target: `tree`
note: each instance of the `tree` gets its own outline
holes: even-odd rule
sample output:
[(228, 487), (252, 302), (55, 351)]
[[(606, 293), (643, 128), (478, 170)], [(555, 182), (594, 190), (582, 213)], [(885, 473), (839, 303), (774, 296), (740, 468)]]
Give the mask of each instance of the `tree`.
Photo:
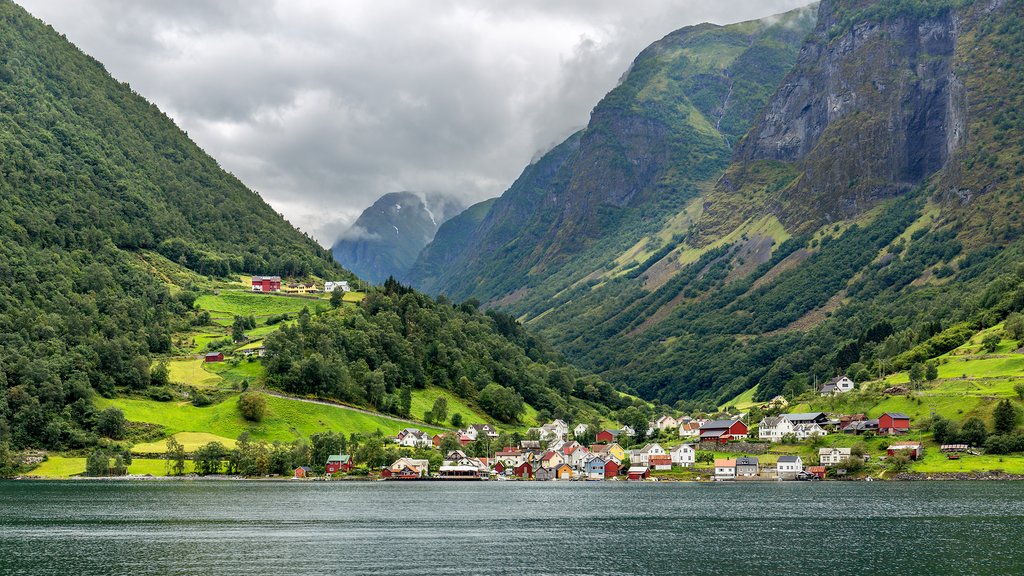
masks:
[(193, 459), (195, 467), (197, 473), (201, 475), (219, 474), (222, 468), (222, 463), (227, 453), (226, 448), (219, 442), (210, 442), (197, 449)]
[(634, 430), (636, 434), (633, 438), (633, 443), (641, 443), (645, 440), (648, 427), (648, 418), (640, 409), (635, 406), (630, 406), (620, 411), (618, 418), (625, 426), (628, 426)]
[(463, 417), (461, 413), (456, 412), (452, 415), (451, 419), (451, 423), (453, 427), (457, 428), (461, 428), (464, 422)]
[(117, 440), (123, 438), (127, 423), (123, 411), (115, 407), (109, 407), (100, 412), (97, 418), (96, 429), (98, 433), (109, 438)]
[(1016, 429), (1017, 419), (1017, 411), (1009, 399), (1003, 399), (996, 407), (993, 412), (994, 428), (996, 434), (1008, 434), (1012, 432)]
[(9, 444), (5, 441), (0, 441), (0, 478), (10, 476), (15, 474), (19, 466), (16, 457), (10, 449)]
[(909, 376), (910, 382), (916, 386), (920, 384), (924, 380), (925, 374), (925, 368), (924, 364), (920, 363), (916, 363), (911, 366), (909, 372)]
[(940, 444), (945, 444), (954, 443), (958, 438), (959, 432), (955, 423), (942, 417), (937, 417), (932, 425), (933, 439)]
[(86, 468), (85, 475), (93, 477), (105, 476), (110, 473), (109, 466), (110, 457), (105, 450), (97, 449), (90, 454), (86, 461)]
[[(980, 447), (984, 445), (987, 439), (988, 431), (984, 421), (977, 417), (973, 417), (967, 419), (962, 426), (957, 439), (962, 442), (976, 447)], [(953, 438), (948, 441), (953, 443)]]
[(398, 408), (400, 415), (404, 416), (408, 416), (411, 414), (412, 396), (412, 391), (411, 386), (403, 386), (400, 393)]
[(909, 470), (911, 460), (906, 454), (898, 454), (886, 458), (886, 467), (892, 472), (897, 473), (904, 472)]
[(336, 309), (342, 306), (344, 293), (340, 288), (335, 288), (332, 292), (330, 298), (330, 305)]
[[(325, 469), (327, 459), (332, 455), (340, 454), (344, 451), (346, 442), (344, 436), (341, 434), (330, 432), (323, 432), (314, 434), (310, 436), (310, 454), (311, 464), (314, 470), (322, 473)], [(307, 464), (306, 461), (300, 464)]]
[(165, 468), (168, 474), (178, 476), (183, 475), (185, 466), (186, 454), (184, 447), (177, 439), (172, 436), (167, 439), (166, 446), (167, 447)]
[(1016, 312), (1010, 314), (1007, 318), (1004, 325), (1004, 329), (1008, 337), (1015, 340), (1020, 340), (1024, 339), (1024, 315)]
[(448, 403), (446, 397), (441, 396), (434, 400), (433, 406), (430, 412), (435, 422), (443, 424), (447, 418)]
[(262, 420), (266, 411), (266, 399), (264, 395), (256, 392), (247, 392), (240, 395), (238, 402), (239, 409), (244, 418), (249, 421), (258, 422)]
[(516, 391), (496, 383), (490, 383), (480, 392), (479, 401), (480, 405), (487, 413), (504, 422), (515, 422), (524, 409), (523, 399)]
[(938, 375), (938, 371), (937, 367), (935, 363), (926, 363), (925, 378), (928, 381), (933, 381), (937, 379)]
[(982, 341), (982, 349), (988, 353), (992, 353), (996, 351), (1002, 339), (1000, 335), (996, 333), (992, 333), (985, 336)]
[(151, 385), (156, 386), (166, 386), (169, 382), (169, 370), (165, 361), (160, 361), (153, 369), (150, 374)]
[(1014, 385), (1014, 389), (1018, 396), (1021, 400), (1024, 400), (1024, 383), (1019, 383)]
[(458, 450), (462, 447), (456, 434), (452, 433), (448, 433), (443, 438), (439, 447), (441, 454), (445, 455), (454, 450)]

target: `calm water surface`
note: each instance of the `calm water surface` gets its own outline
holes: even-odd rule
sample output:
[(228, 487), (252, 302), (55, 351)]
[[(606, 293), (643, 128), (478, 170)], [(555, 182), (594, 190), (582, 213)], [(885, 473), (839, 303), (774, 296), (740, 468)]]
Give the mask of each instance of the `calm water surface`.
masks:
[(1024, 482), (668, 484), (587, 483), (283, 483), (203, 481), (163, 482), (70, 482), (0, 482), (0, 574), (195, 574), (214, 575), (259, 574), (833, 574), (1024, 574)]

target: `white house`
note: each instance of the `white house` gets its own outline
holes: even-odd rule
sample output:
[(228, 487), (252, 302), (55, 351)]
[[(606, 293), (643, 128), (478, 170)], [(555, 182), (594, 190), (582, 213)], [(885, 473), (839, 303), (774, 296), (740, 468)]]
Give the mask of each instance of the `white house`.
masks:
[(785, 455), (779, 457), (777, 464), (777, 474), (779, 479), (793, 479), (798, 474), (803, 471), (803, 463), (800, 455)]
[(693, 446), (688, 444), (682, 444), (674, 447), (669, 451), (671, 458), (673, 464), (682, 467), (692, 467), (695, 463), (695, 451)]
[(826, 396), (840, 394), (849, 392), (855, 389), (855, 383), (851, 379), (844, 375), (833, 378), (823, 385), (821, 391), (821, 396)]
[(526, 461), (526, 456), (521, 450), (511, 447), (507, 447), (504, 449), (496, 452), (494, 457), (495, 463), (500, 462), (507, 468), (511, 468), (518, 467)]
[(851, 448), (819, 448), (819, 460), (821, 465), (828, 466), (839, 465), (847, 461), (851, 456)]
[(736, 475), (736, 459), (716, 459), (714, 463), (715, 467), (715, 480), (728, 480), (735, 479)]
[(792, 421), (782, 416), (776, 416), (774, 417), (766, 417), (758, 424), (758, 437), (763, 440), (768, 440), (772, 442), (779, 442), (785, 436), (789, 434), (793, 434), (795, 430), (795, 426)]
[(621, 433), (631, 437), (636, 435), (636, 433), (634, 429), (627, 425), (623, 425), (621, 429)]
[(691, 437), (696, 438), (700, 432), (700, 428), (705, 421), (685, 418), (678, 425), (679, 437)]
[(574, 437), (579, 437), (585, 435), (588, 429), (589, 429), (589, 425), (585, 423), (579, 423), (574, 427), (573, 431)]
[(474, 424), (463, 430), (459, 430), (459, 435), (466, 435), (471, 441), (475, 441), (482, 437), (493, 439), (497, 438), (499, 435), (496, 429), (491, 424)]
[(324, 292), (328, 294), (332, 293), (335, 289), (339, 289), (343, 292), (350, 292), (351, 290), (348, 281), (329, 281), (325, 283)]
[(798, 440), (802, 440), (817, 436), (825, 436), (829, 433), (816, 423), (796, 424), (794, 431), (794, 435)]
[(758, 435), (760, 439), (770, 440), (772, 442), (778, 442), (788, 435), (792, 435), (798, 440), (803, 440), (815, 436), (826, 436), (828, 432), (821, 427), (821, 423), (828, 422), (827, 418), (824, 413), (813, 413), (782, 414), (776, 417), (765, 417), (758, 425)]
[(430, 435), (415, 428), (406, 428), (399, 433), (397, 437), (397, 441), (399, 445), (411, 447), (419, 447), (428, 448), (432, 446), (432, 439)]

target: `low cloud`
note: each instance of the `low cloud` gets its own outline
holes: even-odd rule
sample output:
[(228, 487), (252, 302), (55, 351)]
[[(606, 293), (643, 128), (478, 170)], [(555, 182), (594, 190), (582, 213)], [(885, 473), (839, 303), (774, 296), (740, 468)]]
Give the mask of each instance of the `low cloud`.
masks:
[(482, 3), (469, 0), (354, 2), (262, 0), (179, 1), (172, 3), (113, 0), (72, 3), (26, 0), (24, 5), (170, 115), (195, 141), (299, 227), (327, 245), (381, 194), (401, 190), (434, 190), (456, 195), (468, 204), (502, 193), (531, 159), (587, 122), (591, 109), (617, 82), (639, 50), (677, 28), (702, 22), (728, 23), (771, 15), (806, 4), (805, 0), (681, 0), (627, 4), (616, 0), (526, 1), (510, 3)]

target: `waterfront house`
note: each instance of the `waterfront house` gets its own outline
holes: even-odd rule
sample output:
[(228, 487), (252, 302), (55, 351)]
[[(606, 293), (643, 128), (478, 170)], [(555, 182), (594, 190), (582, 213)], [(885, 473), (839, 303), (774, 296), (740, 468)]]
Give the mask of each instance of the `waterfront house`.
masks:
[(829, 448), (819, 448), (819, 461), (822, 466), (831, 466), (840, 465), (847, 461), (851, 456), (851, 448), (842, 448), (833, 447)]
[(695, 463), (695, 450), (693, 446), (688, 444), (682, 444), (674, 447), (669, 451), (672, 464), (683, 467), (692, 467)]
[(627, 472), (627, 480), (633, 481), (644, 480), (650, 478), (650, 469), (646, 466), (631, 466)]
[(344, 454), (339, 455), (330, 455), (327, 461), (325, 469), (327, 474), (334, 474), (340, 472), (349, 472), (352, 467), (352, 460), (350, 455)]
[(788, 480), (795, 479), (797, 475), (803, 472), (803, 465), (802, 458), (798, 455), (784, 455), (779, 457), (776, 468), (779, 480)]
[(854, 390), (856, 384), (850, 379), (846, 375), (833, 378), (823, 385), (820, 392), (821, 396), (827, 396), (845, 393)]
[(605, 465), (611, 461), (607, 458), (602, 456), (596, 456), (588, 461), (585, 468), (586, 477), (592, 479), (603, 479), (605, 476)]
[(714, 461), (715, 473), (714, 480), (730, 480), (736, 477), (736, 459), (717, 459)]
[(204, 362), (210, 363), (215, 362), (223, 362), (225, 358), (224, 354), (221, 352), (211, 352), (205, 354), (203, 358)]
[(648, 467), (654, 470), (670, 470), (673, 463), (670, 454), (660, 454), (662, 455), (652, 454), (648, 460)]
[(599, 443), (609, 444), (616, 441), (618, 437), (621, 432), (620, 430), (614, 430), (606, 429), (599, 432), (596, 436), (595, 441)]
[(904, 434), (908, 432), (910, 427), (910, 417), (903, 413), (885, 413), (878, 418), (878, 430), (879, 434)]
[(822, 480), (824, 480), (826, 475), (826, 466), (811, 466), (806, 468), (806, 472), (817, 477)]
[(495, 460), (503, 464), (507, 467), (514, 467), (526, 461), (526, 456), (522, 451), (513, 447), (506, 447), (495, 453)]
[(294, 478), (305, 478), (313, 474), (313, 469), (308, 466), (300, 466), (295, 469), (294, 474)]
[(575, 442), (563, 446), (561, 450), (565, 463), (573, 467), (577, 467), (581, 466), (589, 454), (589, 452), (587, 448)]
[(552, 451), (547, 451), (541, 456), (540, 463), (541, 467), (551, 467), (556, 468), (564, 463), (564, 459), (558, 452)]
[(564, 463), (554, 468), (555, 474), (556, 479), (561, 480), (571, 480), (573, 475), (573, 468), (568, 465)]
[(739, 476), (748, 477), (757, 476), (759, 473), (759, 459), (755, 457), (740, 457), (735, 460), (736, 470), (736, 475)]
[(446, 463), (438, 468), (438, 478), (454, 480), (470, 480), (479, 479), (481, 476), (480, 467), (471, 464), (451, 463)]
[(733, 439), (743, 439), (747, 437), (748, 433), (748, 426), (738, 419), (731, 420), (717, 420), (706, 422), (700, 429), (700, 433), (699, 437), (701, 442), (710, 442), (725, 443)]
[(513, 475), (519, 478), (526, 479), (532, 479), (534, 476), (533, 465), (529, 462), (524, 462), (517, 466), (513, 470)]
[(423, 459), (416, 459), (405, 457), (397, 459), (390, 467), (387, 467), (382, 470), (382, 477), (387, 478), (404, 479), (421, 478), (429, 476), (429, 460)]
[(555, 469), (542, 467), (537, 469), (534, 474), (534, 479), (538, 481), (548, 481), (556, 479), (556, 473)]
[(890, 456), (894, 456), (898, 454), (904, 454), (913, 460), (918, 460), (923, 457), (924, 453), (923, 445), (919, 442), (898, 442), (890, 445), (887, 450), (887, 454)]

